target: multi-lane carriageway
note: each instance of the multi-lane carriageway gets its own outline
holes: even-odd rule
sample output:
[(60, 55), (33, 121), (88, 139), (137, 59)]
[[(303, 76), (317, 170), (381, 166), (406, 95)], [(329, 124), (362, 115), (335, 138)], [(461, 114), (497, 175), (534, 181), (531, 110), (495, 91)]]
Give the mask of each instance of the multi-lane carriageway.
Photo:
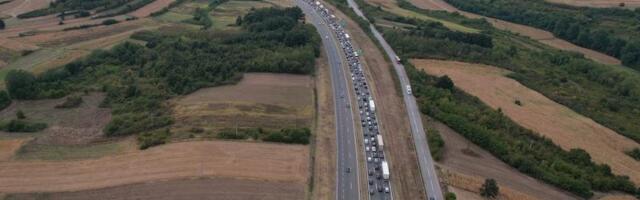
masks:
[[(335, 104), (336, 115), (337, 147), (337, 170), (336, 199), (342, 200), (361, 199), (370, 199), (383, 200), (392, 199), (392, 194), (388, 166), (381, 139), (379, 131), (379, 125), (375, 112), (375, 103), (369, 89), (360, 61), (347, 32), (338, 24), (335, 16), (319, 2), (311, 0), (299, 0), (298, 4), (316, 27), (321, 36), (329, 59)], [(366, 174), (367, 197), (360, 197), (359, 184), (358, 151), (363, 151), (365, 156)], [(358, 124), (363, 132), (355, 135), (354, 118), (350, 103), (354, 94), (357, 104), (357, 115), (360, 120)], [(365, 146), (358, 146), (355, 137), (361, 137)]]

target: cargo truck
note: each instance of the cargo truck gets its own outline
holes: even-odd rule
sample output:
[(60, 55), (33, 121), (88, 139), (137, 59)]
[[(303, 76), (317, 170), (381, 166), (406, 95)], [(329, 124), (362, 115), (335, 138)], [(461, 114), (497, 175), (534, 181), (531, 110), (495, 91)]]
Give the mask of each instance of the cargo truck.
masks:
[(386, 161), (382, 161), (381, 165), (382, 167), (382, 174), (384, 179), (387, 180), (389, 179), (389, 170), (388, 163)]
[(383, 147), (384, 145), (382, 136), (379, 134), (377, 136), (378, 149), (381, 151), (383, 151)]

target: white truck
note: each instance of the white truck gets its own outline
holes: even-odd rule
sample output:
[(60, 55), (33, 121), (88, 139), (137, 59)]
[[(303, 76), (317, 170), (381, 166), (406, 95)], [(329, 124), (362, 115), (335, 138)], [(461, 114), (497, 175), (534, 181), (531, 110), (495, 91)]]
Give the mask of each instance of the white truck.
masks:
[(382, 174), (384, 179), (387, 180), (388, 180), (390, 175), (389, 173), (389, 169), (387, 161), (382, 161), (381, 165), (382, 169)]
[(379, 134), (377, 136), (378, 149), (381, 151), (383, 151), (383, 147), (384, 145), (382, 136)]
[(401, 59), (397, 56), (395, 56), (395, 59), (397, 63), (401, 63)]
[(369, 101), (369, 107), (372, 112), (375, 112), (375, 105), (373, 100), (371, 98)]
[(407, 94), (410, 95), (412, 94), (412, 90), (410, 85), (406, 85)]

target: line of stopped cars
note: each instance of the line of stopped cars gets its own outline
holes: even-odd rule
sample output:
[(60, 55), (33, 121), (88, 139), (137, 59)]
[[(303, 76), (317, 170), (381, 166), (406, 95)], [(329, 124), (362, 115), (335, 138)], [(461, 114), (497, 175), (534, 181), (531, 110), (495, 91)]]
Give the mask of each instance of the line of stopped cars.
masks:
[[(364, 148), (366, 157), (369, 193), (372, 196), (383, 197), (380, 199), (390, 199), (390, 175), (389, 166), (383, 151), (384, 144), (382, 136), (379, 132), (379, 126), (375, 112), (376, 110), (375, 103), (371, 95), (359, 58), (359, 53), (353, 47), (349, 35), (338, 22), (339, 21), (334, 14), (319, 1), (309, 0), (304, 1), (311, 5), (322, 17), (325, 22), (334, 32), (344, 52), (349, 68), (354, 91), (356, 95), (363, 133), (364, 140)], [(345, 173), (350, 173), (351, 169), (347, 168)], [(341, 98), (345, 98), (343, 94)], [(326, 35), (327, 38), (331, 36)]]

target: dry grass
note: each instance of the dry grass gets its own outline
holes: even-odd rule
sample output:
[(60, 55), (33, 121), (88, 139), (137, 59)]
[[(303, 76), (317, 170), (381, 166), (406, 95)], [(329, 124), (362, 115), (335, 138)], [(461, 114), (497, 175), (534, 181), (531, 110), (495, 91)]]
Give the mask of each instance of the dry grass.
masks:
[(7, 15), (14, 16), (34, 10), (48, 7), (51, 0), (14, 0), (1, 6), (0, 7), (0, 13)]
[(302, 75), (259, 73), (247, 73), (239, 84), (202, 89), (183, 97), (171, 101), (176, 121), (175, 128), (188, 128), (194, 126), (205, 127), (212, 129), (238, 127), (257, 127), (277, 129), (287, 127), (307, 127), (311, 125), (313, 110), (313, 85), (311, 77)]
[[(565, 4), (574, 6), (587, 7), (599, 7), (601, 8), (610, 7), (631, 8), (635, 8), (640, 7), (640, 0), (546, 0), (546, 1), (554, 3)], [(620, 7), (620, 3), (624, 3), (625, 5), (624, 7)]]
[(9, 160), (21, 146), (25, 143), (26, 139), (9, 139), (7, 140), (0, 140), (0, 162)]
[(350, 19), (338, 10), (328, 4), (323, 4), (336, 12), (337, 17), (345, 20), (347, 24), (346, 29), (353, 37), (354, 48), (363, 50), (363, 58), (361, 62), (365, 70), (370, 87), (376, 101), (376, 105), (379, 113), (384, 113), (384, 115), (379, 115), (380, 125), (380, 131), (384, 137), (391, 172), (395, 178), (392, 182), (394, 190), (394, 199), (425, 199), (426, 197), (418, 167), (416, 154), (410, 130), (409, 120), (404, 107), (403, 100), (398, 94), (397, 88), (394, 82), (395, 71), (391, 68), (391, 64), (384, 59), (386, 55), (382, 54), (374, 43), (360, 27), (357, 23)]
[[(485, 180), (483, 177), (459, 174), (445, 169), (440, 172), (439, 176), (443, 179), (445, 183), (449, 186), (455, 187), (454, 192), (458, 190), (463, 190), (467, 192), (458, 191), (463, 198), (458, 199), (484, 199), (479, 196), (481, 186)], [(508, 184), (502, 184), (498, 181), (499, 191), (499, 195), (494, 199), (501, 200), (533, 200), (537, 199), (515, 190), (511, 189)]]
[(155, 0), (155, 1), (141, 8), (130, 13), (128, 14), (139, 18), (150, 16), (149, 15), (152, 13), (160, 10), (166, 7), (170, 4), (176, 0)]
[[(447, 75), (452, 78), (456, 86), (477, 97), (494, 109), (501, 108), (503, 113), (522, 126), (532, 130), (551, 140), (565, 150), (580, 148), (588, 152), (595, 162), (608, 164), (614, 173), (629, 176), (634, 183), (640, 183), (640, 163), (628, 156), (623, 152), (640, 146), (639, 144), (557, 103), (509, 78), (504, 76), (509, 71), (490, 66), (448, 61), (430, 60), (411, 60), (415, 65), (433, 75)], [(513, 102), (519, 99), (523, 105), (519, 106)]]
[(313, 147), (314, 165), (312, 189), (311, 199), (329, 199), (334, 198), (335, 188), (336, 166), (336, 149), (335, 114), (332, 89), (328, 62), (325, 51), (321, 51), (321, 54), (316, 63), (317, 74), (315, 78), (317, 107), (315, 126)]
[[(532, 178), (511, 167), (483, 149), (475, 145), (456, 132), (440, 122), (425, 117), (425, 123), (428, 128), (438, 130), (445, 143), (442, 160), (438, 161), (438, 166), (452, 172), (483, 177), (492, 178), (503, 185), (507, 186), (511, 189), (537, 199), (550, 200), (576, 200), (580, 198)], [(462, 200), (467, 198), (458, 198)]]
[(622, 63), (618, 59), (599, 52), (578, 46), (571, 43), (555, 37), (550, 32), (523, 25), (513, 23), (501, 20), (483, 16), (459, 10), (442, 0), (410, 0), (411, 3), (423, 9), (436, 10), (442, 10), (450, 12), (458, 12), (466, 17), (475, 19), (484, 18), (495, 27), (502, 30), (505, 30), (525, 36), (552, 47), (563, 50), (576, 52), (584, 54), (588, 58), (600, 63), (612, 65), (619, 65)]
[(60, 192), (65, 191), (75, 191), (102, 188), (128, 184), (193, 177), (219, 177), (288, 182), (295, 182), (297, 187), (304, 188), (308, 179), (309, 153), (307, 146), (218, 141), (204, 141), (200, 142), (188, 142), (168, 144), (143, 151), (137, 151), (125, 154), (90, 160), (57, 162), (37, 161), (26, 161), (0, 162), (0, 176), (3, 180), (0, 184), (0, 193)]

